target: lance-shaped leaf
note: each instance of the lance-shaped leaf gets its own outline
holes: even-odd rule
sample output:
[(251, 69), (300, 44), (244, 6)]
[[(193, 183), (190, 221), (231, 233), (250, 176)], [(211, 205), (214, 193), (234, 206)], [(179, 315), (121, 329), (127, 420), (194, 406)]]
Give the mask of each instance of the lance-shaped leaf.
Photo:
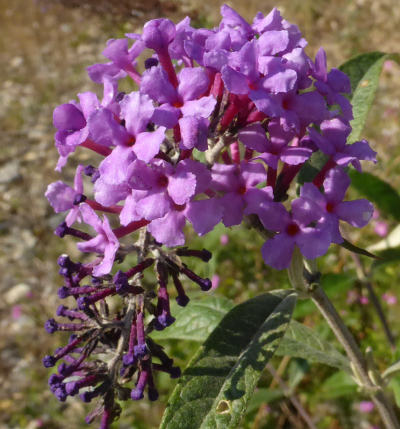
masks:
[(290, 290), (283, 290), (264, 294), (239, 305), (231, 310), (212, 333), (189, 364), (172, 395), (166, 409), (160, 428), (165, 429), (227, 429), (236, 427), (244, 413), (250, 397), (266, 364), (273, 354), (285, 332), (296, 302), (296, 293)]
[(382, 377), (387, 378), (400, 371), (400, 360), (397, 361), (386, 369), (382, 374)]
[(151, 337), (155, 340), (167, 340), (171, 339), (203, 342), (214, 329), (229, 310), (234, 306), (233, 302), (223, 297), (213, 296), (206, 296), (204, 298), (191, 302), (185, 307), (179, 307), (176, 303), (172, 303), (171, 308), (171, 312), (176, 320), (168, 329), (152, 332)]
[(297, 322), (292, 320), (287, 330), (284, 338), (281, 342), (276, 352), (277, 355), (282, 356), (289, 356), (302, 358), (311, 362), (315, 362), (324, 364), (341, 369), (350, 373), (351, 371), (347, 358), (340, 353), (331, 343), (323, 339), (312, 329)]
[(365, 172), (361, 173), (355, 170), (350, 170), (349, 173), (352, 183), (352, 187), (358, 191), (363, 196), (375, 204), (380, 211), (398, 221), (400, 221), (400, 196), (396, 190), (388, 183), (370, 173)]
[(380, 52), (370, 52), (372, 53), (362, 54), (351, 59), (338, 68), (349, 76), (352, 90), (351, 99), (353, 110), (354, 120), (350, 123), (353, 129), (351, 134), (348, 139), (348, 142), (351, 143), (360, 139), (362, 131), (366, 122), (369, 111), (373, 102), (378, 85), (379, 79), (383, 64), (387, 60), (392, 60), (400, 62), (400, 56), (396, 54), (387, 54)]

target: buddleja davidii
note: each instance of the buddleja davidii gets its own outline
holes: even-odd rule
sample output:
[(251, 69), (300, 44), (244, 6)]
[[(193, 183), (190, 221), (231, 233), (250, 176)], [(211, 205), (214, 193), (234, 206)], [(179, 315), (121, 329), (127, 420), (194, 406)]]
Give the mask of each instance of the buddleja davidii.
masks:
[[(219, 221), (228, 227), (241, 224), (245, 215), (256, 216), (271, 236), (261, 249), (265, 262), (276, 269), (289, 267), (295, 245), (309, 260), (324, 255), (331, 244), (343, 241), (339, 228), (340, 220), (358, 227), (365, 226), (372, 214), (372, 206), (367, 200), (343, 201), (350, 181), (344, 167), (350, 164), (360, 170), (360, 160), (375, 161), (375, 154), (365, 140), (347, 145), (346, 140), (351, 130), (352, 108), (345, 95), (350, 91), (349, 78), (337, 69), (327, 70), (325, 52), (320, 48), (314, 62), (304, 53), (306, 43), (297, 27), (284, 20), (275, 8), (266, 17), (259, 12), (251, 25), (228, 6), (223, 6), (221, 23), (215, 29), (194, 29), (188, 17), (176, 25), (167, 19), (156, 19), (145, 24), (142, 34), (127, 34), (125, 39), (110, 40), (103, 54), (110, 62), (88, 67), (89, 77), (104, 88), (102, 101), (92, 92), (78, 94), (78, 99), (57, 107), (54, 112), (55, 140), (60, 156), (56, 169), (60, 171), (76, 148), (88, 148), (102, 157), (100, 165), (78, 165), (73, 187), (59, 181), (49, 185), (46, 195), (56, 212), (67, 212), (65, 220), (55, 231), (60, 237), (71, 235), (79, 239), (78, 250), (97, 255), (90, 263), (73, 262), (64, 255), (58, 260), (66, 283), (59, 291), (60, 298), (71, 296), (75, 301), (72, 309), (60, 306), (56, 314), (75, 322), (60, 323), (51, 318), (45, 325), (49, 333), (58, 330), (75, 332), (67, 345), (44, 359), (45, 366), (52, 366), (62, 359), (58, 372), (50, 378), (51, 389), (60, 400), (80, 392), (84, 401), (102, 397), (100, 405), (88, 419), (101, 414), (103, 429), (120, 413), (117, 400), (142, 398), (145, 388), (151, 401), (157, 398), (153, 371), (164, 371), (175, 377), (179, 375), (171, 360), (148, 335), (152, 329), (164, 329), (174, 322), (169, 307), (168, 278), (174, 283), (180, 306), (189, 302), (179, 278), (183, 274), (207, 291), (212, 285), (188, 269), (181, 257), (196, 257), (208, 261), (209, 252), (176, 248), (185, 244), (184, 227), (188, 220), (199, 235), (209, 233)], [(299, 170), (317, 150), (325, 154), (328, 161), (313, 181), (302, 186), (299, 197), (283, 204)], [(137, 252), (137, 264), (124, 273), (116, 267), (128, 254)], [(118, 82), (125, 78), (137, 83), (138, 90), (128, 94), (118, 91)], [(153, 288), (144, 287), (143, 272), (154, 271)], [(118, 311), (110, 314), (108, 301), (120, 299)], [(142, 230), (140, 241), (132, 245), (132, 233)], [(75, 227), (80, 222), (88, 226), (83, 229)]]

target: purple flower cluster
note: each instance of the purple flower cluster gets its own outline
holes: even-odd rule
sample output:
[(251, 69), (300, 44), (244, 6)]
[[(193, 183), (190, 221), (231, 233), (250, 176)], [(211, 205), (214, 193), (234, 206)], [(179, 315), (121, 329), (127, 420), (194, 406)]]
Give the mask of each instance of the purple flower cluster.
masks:
[[(60, 236), (71, 235), (80, 239), (78, 250), (98, 255), (88, 264), (68, 265), (68, 283), (62, 290), (76, 298), (77, 310), (60, 310), (60, 315), (79, 318), (79, 323), (59, 325), (51, 319), (46, 326), (48, 330), (78, 330), (84, 332), (70, 341), (66, 351), (57, 352), (55, 356), (67, 357), (71, 350), (78, 350), (84, 358), (75, 358), (69, 365), (85, 365), (86, 353), (99, 343), (116, 345), (114, 332), (124, 330), (113, 320), (109, 336), (101, 318), (95, 326), (90, 321), (100, 317), (97, 304), (112, 296), (144, 296), (128, 279), (131, 275), (119, 272), (112, 277), (111, 270), (130, 250), (124, 243), (132, 239), (132, 233), (145, 228), (152, 237), (143, 258), (152, 250), (158, 281), (158, 303), (155, 311), (154, 328), (167, 327), (173, 320), (168, 306), (167, 276), (172, 276), (181, 305), (187, 302), (177, 273), (183, 273), (206, 289), (212, 286), (162, 251), (162, 245), (171, 247), (185, 244), (184, 227), (188, 221), (198, 235), (205, 235), (221, 222), (227, 227), (241, 224), (245, 216), (257, 216), (272, 237), (262, 247), (265, 263), (279, 270), (289, 266), (295, 245), (306, 258), (314, 259), (326, 253), (331, 243), (342, 243), (339, 220), (357, 227), (366, 226), (373, 213), (372, 205), (366, 200), (343, 201), (350, 181), (345, 168), (351, 164), (360, 170), (360, 160), (376, 162), (375, 155), (365, 140), (346, 145), (351, 130), (352, 108), (346, 96), (351, 90), (348, 77), (338, 69), (328, 71), (324, 49), (319, 49), (314, 62), (305, 52), (306, 42), (297, 27), (284, 20), (276, 8), (265, 16), (258, 12), (251, 25), (227, 5), (221, 7), (222, 20), (217, 28), (209, 29), (191, 27), (189, 17), (176, 24), (167, 19), (156, 19), (146, 23), (141, 34), (126, 34), (126, 38), (109, 41), (103, 54), (110, 61), (88, 67), (89, 78), (104, 87), (101, 102), (93, 92), (78, 93), (78, 99), (57, 107), (54, 112), (55, 140), (60, 157), (56, 168), (59, 172), (79, 146), (91, 150), (102, 158), (98, 165), (78, 165), (73, 188), (61, 181), (50, 184), (45, 194), (56, 213), (67, 212), (66, 219), (55, 231)], [(132, 377), (131, 364), (138, 368), (137, 387), (131, 392), (135, 400), (143, 396), (143, 386), (148, 385), (150, 398), (155, 398), (150, 355), (161, 357), (159, 349), (154, 344), (150, 354), (139, 338), (143, 338), (143, 308), (136, 303), (129, 342), (129, 352), (124, 356), (123, 377)], [(315, 178), (301, 187), (299, 197), (289, 203), (287, 194), (299, 171), (317, 151), (326, 156), (326, 164)], [(89, 364), (88, 370), (74, 369), (83, 375), (82, 387), (101, 383), (93, 392), (109, 392), (103, 385), (107, 382), (107, 368), (94, 374)], [(135, 91), (126, 94), (118, 90), (119, 82), (126, 78), (138, 87)], [(68, 394), (60, 375), (53, 387), (61, 399)], [(73, 227), (76, 222), (89, 226), (95, 234)], [(92, 276), (92, 284), (84, 287), (78, 284), (87, 276)], [(106, 407), (108, 420), (112, 421), (113, 408)], [(163, 369), (170, 368), (165, 362), (160, 364)], [(82, 347), (83, 337), (88, 345)]]

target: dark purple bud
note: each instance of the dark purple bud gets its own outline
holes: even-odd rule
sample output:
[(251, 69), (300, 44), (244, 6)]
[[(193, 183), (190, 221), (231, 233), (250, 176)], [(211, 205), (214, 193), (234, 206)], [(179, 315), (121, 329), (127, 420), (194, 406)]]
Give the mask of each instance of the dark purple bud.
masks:
[(146, 345), (147, 344), (139, 344), (135, 346), (134, 347), (134, 355), (137, 359), (141, 359), (147, 355), (148, 353), (148, 349)]
[(188, 296), (186, 295), (181, 295), (176, 298), (176, 301), (178, 305), (184, 307), (188, 304), (190, 300)]
[(178, 367), (171, 367), (169, 371), (170, 377), (174, 379), (177, 378), (179, 378), (181, 375), (181, 369)]
[(75, 381), (70, 382), (66, 383), (65, 388), (67, 395), (72, 396), (76, 395), (79, 391), (79, 386), (77, 382)]
[(68, 309), (68, 308), (62, 305), (61, 305), (57, 308), (56, 312), (57, 316), (67, 317), (71, 320), (75, 319), (86, 320), (88, 319), (88, 316), (78, 311)]
[(136, 357), (132, 354), (134, 353), (128, 353), (123, 356), (123, 364), (127, 366), (130, 366), (136, 363)]
[(100, 291), (90, 296), (82, 297), (78, 298), (77, 301), (78, 309), (83, 310), (87, 309), (89, 305), (93, 304), (102, 299), (103, 299), (108, 296), (111, 295), (115, 294), (115, 288), (108, 288)]
[(149, 57), (151, 58), (147, 58), (144, 63), (145, 69), (149, 69), (154, 66), (157, 66), (159, 63), (158, 59), (157, 59), (153, 57)]
[(81, 194), (77, 194), (74, 199), (73, 203), (74, 205), (78, 205), (86, 200), (88, 198), (85, 195)]
[(77, 302), (77, 305), (80, 310), (85, 310), (89, 306), (91, 302), (89, 298), (90, 297), (83, 296), (85, 297), (79, 297), (76, 302)]
[(128, 278), (130, 278), (134, 276), (136, 274), (143, 271), (149, 267), (154, 263), (154, 259), (152, 258), (148, 258), (142, 261), (142, 262), (131, 268), (125, 273)]
[(81, 400), (86, 403), (91, 402), (92, 399), (104, 393), (105, 393), (109, 386), (109, 383), (104, 382), (99, 386), (93, 390), (91, 391), (87, 391), (83, 392), (80, 396)]
[(162, 314), (157, 317), (157, 321), (154, 326), (156, 330), (158, 330), (159, 331), (164, 329), (174, 323), (175, 319), (172, 315), (166, 312), (163, 312)]
[(92, 385), (97, 382), (98, 378), (97, 375), (90, 375), (88, 376), (83, 378), (79, 380), (66, 383), (65, 386), (65, 390), (67, 394), (72, 396), (76, 395), (79, 391), (80, 388), (85, 387)]
[(60, 376), (57, 374), (52, 374), (49, 378), (48, 383), (50, 387), (54, 390), (55, 390), (55, 388), (59, 387), (64, 379), (64, 377)]
[(45, 330), (50, 334), (51, 334), (57, 331), (59, 327), (58, 323), (54, 320), (56, 319), (50, 318), (52, 319), (48, 319), (45, 324)]
[(150, 388), (149, 386), (148, 393), (148, 399), (151, 401), (156, 401), (158, 399), (159, 395), (157, 390), (154, 387)]
[(44, 367), (49, 368), (55, 366), (57, 360), (54, 356), (48, 355), (46, 355), (42, 360)]
[(60, 267), (68, 267), (71, 262), (71, 261), (68, 255), (64, 254), (60, 255), (57, 261), (57, 262)]
[(93, 391), (86, 391), (81, 394), (80, 393), (80, 398), (83, 402), (87, 403), (91, 402), (91, 401), (96, 395), (92, 394), (95, 392)]
[(211, 289), (212, 285), (211, 279), (207, 279), (209, 278), (204, 279), (200, 277), (192, 271), (185, 266), (184, 266), (180, 268), (181, 272), (189, 278), (189, 279), (198, 284), (203, 291), (207, 291)]
[(178, 275), (175, 271), (171, 270), (171, 272), (174, 284), (176, 289), (178, 293), (178, 297), (176, 299), (177, 304), (183, 307), (187, 305), (190, 300), (188, 296), (186, 295), (182, 284), (179, 279)]
[(60, 402), (64, 402), (67, 398), (67, 395), (63, 386), (61, 387), (60, 385), (54, 392), (54, 394), (56, 397)]
[(144, 398), (143, 390), (136, 388), (131, 391), (131, 399), (134, 400), (139, 400)]
[(70, 274), (69, 269), (67, 268), (60, 268), (59, 273), (60, 275), (65, 277), (66, 276)]
[(205, 249), (199, 250), (183, 248), (179, 248), (176, 253), (179, 256), (195, 257), (200, 259), (204, 261), (204, 262), (208, 262), (211, 258), (212, 257), (212, 253)]
[(70, 296), (70, 288), (63, 286), (58, 289), (58, 296), (60, 299), (64, 299)]
[(110, 429), (110, 425), (112, 422), (113, 421), (112, 410), (104, 409), (104, 411), (102, 415), (101, 421), (99, 429)]
[(129, 292), (130, 286), (128, 282), (128, 278), (126, 274), (120, 270), (114, 275), (113, 281), (118, 294), (122, 295), (128, 292)]
[(65, 305), (61, 305), (57, 308), (56, 313), (57, 316), (62, 316), (64, 311), (67, 310), (67, 307), (63, 306)]
[(55, 231), (55, 235), (60, 236), (58, 237), (62, 238), (66, 235), (68, 228), (65, 222), (63, 222), (59, 225), (58, 225)]
[(61, 238), (62, 238), (66, 235), (70, 235), (83, 240), (88, 240), (92, 239), (92, 236), (82, 231), (76, 230), (78, 229), (68, 227), (65, 222), (63, 222), (55, 229), (55, 234)]

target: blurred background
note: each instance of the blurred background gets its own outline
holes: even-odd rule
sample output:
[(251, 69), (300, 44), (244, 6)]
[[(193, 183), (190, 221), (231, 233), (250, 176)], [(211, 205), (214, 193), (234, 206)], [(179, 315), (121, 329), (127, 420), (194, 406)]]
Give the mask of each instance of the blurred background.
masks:
[[(53, 236), (53, 229), (62, 219), (53, 213), (43, 195), (48, 183), (61, 179), (69, 183), (73, 177), (73, 170), (66, 168), (61, 177), (53, 171), (58, 156), (53, 144), (52, 111), (56, 106), (75, 98), (77, 91), (98, 90), (86, 75), (86, 66), (105, 61), (101, 54), (107, 39), (122, 37), (125, 32), (140, 32), (145, 21), (158, 17), (167, 17), (177, 22), (188, 14), (194, 26), (214, 26), (219, 20), (219, 8), (223, 1), (160, 0), (0, 0), (0, 293), (0, 429), (67, 429), (85, 427), (84, 417), (90, 408), (71, 398), (65, 403), (58, 403), (46, 387), (49, 372), (42, 367), (41, 358), (66, 340), (60, 335), (49, 336), (43, 329), (44, 321), (52, 316), (59, 303), (56, 292), (61, 283), (57, 275), (56, 259), (63, 251), (76, 256), (75, 242)], [(267, 13), (276, 5), (287, 20), (298, 25), (309, 44), (308, 53), (312, 58), (322, 45), (327, 52), (329, 67), (336, 67), (357, 53), (377, 50), (388, 52), (400, 51), (400, 5), (398, 0), (300, 0), (275, 1), (267, 0), (238, 0), (227, 2), (250, 21), (258, 10)], [(327, 367), (311, 365), (299, 359), (290, 359), (281, 370), (281, 374), (321, 428), (376, 428), (377, 416), (372, 406), (349, 378)], [(234, 228), (227, 231), (218, 228), (204, 240), (195, 239), (194, 246), (209, 248), (215, 255), (207, 268), (197, 267), (206, 275), (213, 278), (215, 293), (239, 302), (269, 289), (287, 287), (286, 273), (273, 273), (264, 265), (259, 251), (262, 241), (246, 229)], [(370, 344), (380, 365), (389, 365), (399, 353), (391, 350), (365, 290), (356, 277), (354, 263), (346, 250), (332, 249), (322, 262), (323, 271), (328, 273), (326, 286), (363, 348)], [(400, 139), (399, 120), (400, 98), (400, 68), (392, 62), (386, 62), (377, 95), (364, 135), (379, 154), (379, 165), (367, 168), (400, 190)], [(242, 428), (304, 428), (302, 421), (296, 418), (283, 396), (253, 406), (242, 423)], [(395, 265), (388, 264), (376, 270), (373, 282), (395, 337), (400, 336), (399, 273)], [(157, 427), (173, 383), (161, 379), (161, 400), (153, 405), (144, 401), (124, 405), (123, 417), (114, 427), (144, 429)], [(368, 228), (351, 236), (353, 242), (363, 246), (379, 241), (396, 226), (391, 220), (378, 213)], [(295, 316), (330, 339), (330, 335), (312, 305), (299, 305)], [(170, 342), (165, 346), (183, 367), (199, 345)], [(74, 158), (85, 163), (90, 155), (81, 151)], [(270, 386), (270, 375), (265, 373), (260, 385)], [(400, 380), (396, 386), (400, 393)]]

